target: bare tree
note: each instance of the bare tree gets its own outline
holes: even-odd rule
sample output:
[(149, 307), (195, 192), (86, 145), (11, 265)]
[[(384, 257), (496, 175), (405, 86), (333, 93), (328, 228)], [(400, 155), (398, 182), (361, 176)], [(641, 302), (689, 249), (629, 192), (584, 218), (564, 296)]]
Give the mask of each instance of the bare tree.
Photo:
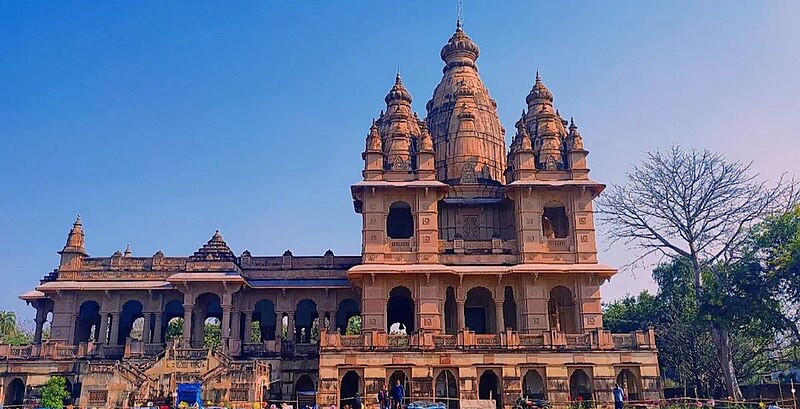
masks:
[[(608, 234), (612, 242), (621, 242), (640, 253), (634, 263), (654, 254), (669, 258), (684, 258), (692, 264), (694, 293), (700, 301), (703, 288), (703, 271), (714, 275), (717, 268), (728, 265), (746, 238), (746, 229), (768, 216), (786, 209), (786, 198), (795, 199), (794, 183), (781, 180), (771, 187), (751, 170), (751, 164), (727, 161), (722, 155), (705, 150), (684, 150), (680, 147), (674, 146), (664, 151), (658, 150), (647, 153), (647, 158), (626, 175), (627, 183), (623, 186), (614, 184), (599, 200), (599, 219), (610, 227)], [(728, 393), (736, 399), (742, 399), (734, 367), (730, 333), (725, 327), (711, 323), (709, 330), (722, 371)]]

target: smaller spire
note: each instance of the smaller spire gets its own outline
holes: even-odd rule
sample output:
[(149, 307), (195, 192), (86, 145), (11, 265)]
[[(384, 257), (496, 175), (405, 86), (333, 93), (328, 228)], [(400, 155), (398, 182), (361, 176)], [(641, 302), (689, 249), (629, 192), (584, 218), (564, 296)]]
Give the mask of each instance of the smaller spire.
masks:
[(131, 257), (132, 254), (129, 242), (127, 245), (126, 243), (126, 247), (123, 254), (124, 254), (124, 257)]
[(537, 83), (541, 83), (542, 80), (538, 68), (537, 68), (535, 76), (535, 82)]
[(77, 215), (76, 219), (73, 224), (73, 225), (68, 234), (67, 242), (61, 252), (75, 252), (85, 254), (85, 235), (82, 228), (82, 223), (80, 215)]

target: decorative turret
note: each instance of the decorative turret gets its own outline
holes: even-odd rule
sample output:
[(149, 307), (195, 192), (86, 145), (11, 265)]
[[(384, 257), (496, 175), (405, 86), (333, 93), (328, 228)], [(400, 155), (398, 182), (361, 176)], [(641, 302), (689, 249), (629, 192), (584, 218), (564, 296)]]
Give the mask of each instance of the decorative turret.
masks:
[(216, 230), (212, 238), (192, 255), (189, 259), (191, 261), (229, 261), (236, 262), (236, 257), (227, 244), (218, 230)]
[(80, 215), (78, 215), (70, 231), (64, 248), (59, 253), (61, 256), (59, 271), (72, 271), (79, 270), (81, 266), (83, 257), (89, 257), (85, 249), (85, 235), (82, 226)]
[(363, 173), (364, 180), (381, 180), (384, 169), (384, 158), (381, 135), (374, 119), (373, 121), (366, 139), (366, 146), (365, 151), (362, 155), (365, 165)]
[(124, 257), (128, 258), (132, 257), (132, 252), (130, 246), (130, 244), (126, 244), (126, 247), (123, 254)]
[(435, 180), (435, 170), (433, 142), (431, 135), (424, 121), (419, 121), (419, 124), (421, 132), (419, 140), (419, 150), (417, 154), (417, 161), (418, 175), (420, 180)]
[(568, 139), (569, 165), (573, 179), (588, 179), (588, 173), (589, 171), (586, 159), (588, 152), (584, 149), (582, 137), (572, 118), (570, 118), (569, 134)]
[[(479, 47), (465, 34), (459, 20), (455, 32), (441, 51), (440, 55), (445, 64), (442, 78), (427, 106), (427, 124), (431, 134), (435, 151), (437, 180), (453, 185), (464, 183), (493, 184), (501, 184), (505, 183), (506, 154), (504, 132), (497, 115), (496, 104), (479, 77), (476, 62), (479, 55)], [(459, 140), (464, 136), (468, 140)]]
[(565, 170), (567, 166), (565, 159), (566, 148), (565, 144), (567, 135), (564, 122), (553, 108), (553, 95), (544, 84), (538, 71), (537, 71), (534, 85), (526, 99), (528, 106), (528, 114), (525, 120), (526, 127), (533, 138), (533, 144), (534, 152), (537, 158), (537, 168), (543, 170)]
[(411, 108), (412, 97), (406, 89), (398, 72), (396, 76), (395, 83), (385, 98), (387, 106), (386, 113), (379, 119), (380, 125), (380, 133), (383, 138), (383, 150), (386, 156), (385, 168), (389, 171), (407, 172), (413, 170), (411, 156), (412, 138), (420, 134), (419, 127)]
[(511, 146), (509, 157), (509, 167), (510, 171), (507, 176), (509, 182), (531, 177), (535, 176), (536, 168), (531, 138), (524, 124), (524, 119), (525, 115), (523, 110), (522, 118), (516, 122), (515, 126), (517, 130)]

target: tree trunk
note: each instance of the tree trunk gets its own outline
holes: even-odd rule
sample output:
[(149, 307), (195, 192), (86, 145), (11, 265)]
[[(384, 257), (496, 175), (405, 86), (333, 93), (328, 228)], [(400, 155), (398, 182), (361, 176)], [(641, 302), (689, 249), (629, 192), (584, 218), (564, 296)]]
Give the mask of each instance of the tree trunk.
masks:
[(739, 386), (733, 362), (732, 352), (730, 342), (730, 335), (728, 331), (712, 325), (711, 331), (712, 339), (715, 345), (716, 352), (722, 371), (726, 389), (730, 397), (737, 401), (742, 400), (742, 393)]

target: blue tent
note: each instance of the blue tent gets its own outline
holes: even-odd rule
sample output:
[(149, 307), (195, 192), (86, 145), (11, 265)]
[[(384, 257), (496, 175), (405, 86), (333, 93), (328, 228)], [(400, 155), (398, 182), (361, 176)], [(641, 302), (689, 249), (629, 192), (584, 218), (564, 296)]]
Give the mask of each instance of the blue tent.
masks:
[(181, 383), (177, 384), (177, 395), (175, 403), (175, 407), (179, 406), (180, 402), (186, 402), (191, 408), (195, 403), (199, 409), (203, 409), (203, 404), (201, 396), (201, 388), (202, 384), (199, 382), (194, 383)]

